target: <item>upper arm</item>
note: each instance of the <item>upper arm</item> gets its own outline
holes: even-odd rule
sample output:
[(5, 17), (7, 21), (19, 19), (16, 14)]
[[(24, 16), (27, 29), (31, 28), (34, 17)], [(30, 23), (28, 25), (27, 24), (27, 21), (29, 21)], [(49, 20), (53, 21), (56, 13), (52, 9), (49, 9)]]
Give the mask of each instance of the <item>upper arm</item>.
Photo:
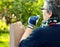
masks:
[(19, 47), (38, 47), (38, 45), (40, 45), (43, 41), (44, 40), (42, 36), (43, 36), (41, 32), (42, 30), (39, 31), (38, 29), (35, 29), (30, 35), (28, 38), (22, 41), (21, 42), (19, 45)]

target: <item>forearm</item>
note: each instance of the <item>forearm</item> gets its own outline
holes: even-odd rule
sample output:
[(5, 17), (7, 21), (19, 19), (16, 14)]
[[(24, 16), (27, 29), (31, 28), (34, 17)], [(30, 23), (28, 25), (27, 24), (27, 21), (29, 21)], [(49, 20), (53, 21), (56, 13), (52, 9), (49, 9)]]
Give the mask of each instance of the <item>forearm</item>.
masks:
[(20, 42), (25, 39), (31, 34), (34, 27), (37, 23), (39, 18), (39, 16), (31, 16), (28, 20), (28, 26), (23, 35), (20, 41)]
[(17, 22), (10, 25), (10, 47), (18, 47), (19, 43), (20, 40), (25, 31), (23, 24), (21, 22)]
[(25, 39), (31, 34), (33, 29), (29, 28), (26, 28), (26, 29), (20, 41), (20, 42)]

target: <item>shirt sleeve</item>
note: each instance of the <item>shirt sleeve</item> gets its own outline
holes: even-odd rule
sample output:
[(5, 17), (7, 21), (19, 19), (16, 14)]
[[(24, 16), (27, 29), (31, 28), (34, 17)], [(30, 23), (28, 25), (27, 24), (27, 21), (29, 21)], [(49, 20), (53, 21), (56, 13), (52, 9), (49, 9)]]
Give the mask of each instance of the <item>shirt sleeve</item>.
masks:
[(19, 47), (39, 47), (39, 46), (44, 40), (42, 36), (44, 36), (42, 34), (42, 30), (39, 30), (39, 28), (37, 29), (35, 29), (30, 35), (27, 39), (21, 41), (21, 44), (20, 42)]

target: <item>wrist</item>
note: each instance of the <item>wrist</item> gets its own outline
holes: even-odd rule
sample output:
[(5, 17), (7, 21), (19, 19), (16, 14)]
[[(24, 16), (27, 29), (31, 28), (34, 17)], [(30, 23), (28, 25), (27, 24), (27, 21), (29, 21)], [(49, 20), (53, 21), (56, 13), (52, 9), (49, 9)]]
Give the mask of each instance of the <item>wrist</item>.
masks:
[(33, 29), (34, 27), (34, 25), (28, 25), (28, 28)]

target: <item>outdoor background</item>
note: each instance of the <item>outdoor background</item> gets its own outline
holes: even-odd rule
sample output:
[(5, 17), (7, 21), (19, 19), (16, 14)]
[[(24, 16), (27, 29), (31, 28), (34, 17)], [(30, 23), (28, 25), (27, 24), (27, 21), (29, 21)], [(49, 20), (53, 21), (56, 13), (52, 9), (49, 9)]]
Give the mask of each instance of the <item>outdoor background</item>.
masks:
[(42, 13), (41, 9), (43, 5), (43, 0), (0, 0), (0, 47), (10, 47), (10, 29), (9, 31), (10, 27), (9, 29), (11, 23), (16, 23), (14, 22), (20, 21), (24, 24), (25, 28), (27, 25), (27, 21), (30, 16), (34, 16), (39, 15), (40, 17), (39, 21), (36, 27), (40, 26), (41, 22), (43, 18), (42, 17)]

